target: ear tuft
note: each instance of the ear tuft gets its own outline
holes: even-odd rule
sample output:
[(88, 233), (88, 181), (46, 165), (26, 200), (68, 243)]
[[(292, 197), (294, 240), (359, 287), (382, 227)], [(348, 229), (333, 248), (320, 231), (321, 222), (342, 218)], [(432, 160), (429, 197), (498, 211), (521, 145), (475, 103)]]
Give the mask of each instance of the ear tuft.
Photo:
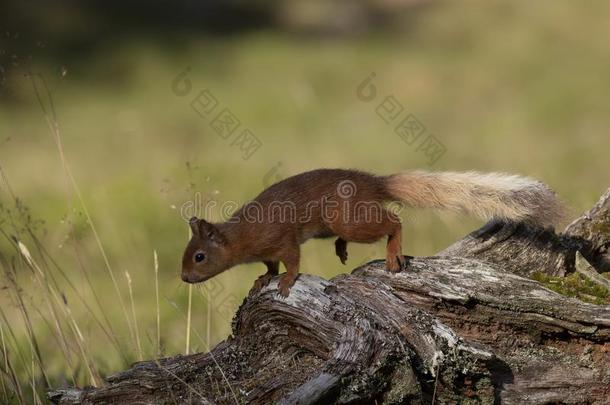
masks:
[(200, 236), (199, 227), (199, 220), (198, 218), (194, 216), (189, 219), (189, 225), (194, 236)]

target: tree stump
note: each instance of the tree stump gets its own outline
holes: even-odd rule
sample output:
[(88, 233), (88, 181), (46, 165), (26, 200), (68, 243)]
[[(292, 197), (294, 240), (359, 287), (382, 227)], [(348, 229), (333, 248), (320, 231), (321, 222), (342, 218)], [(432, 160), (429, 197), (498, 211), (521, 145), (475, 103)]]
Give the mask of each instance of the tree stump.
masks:
[(108, 377), (105, 387), (66, 388), (50, 391), (49, 398), (57, 404), (130, 403), (262, 404), (399, 403), (610, 404), (610, 306), (589, 304), (554, 293), (526, 276), (538, 271), (561, 277), (574, 271), (577, 250), (598, 270), (606, 268), (610, 236), (609, 190), (592, 210), (571, 224), (562, 235), (518, 224), (490, 223), (433, 257), (410, 259), (408, 270), (395, 274), (387, 272), (381, 259), (329, 280), (303, 273), (286, 300), (277, 295), (277, 279), (260, 292), (247, 297), (235, 315), (232, 335), (209, 352), (136, 363), (132, 368)]

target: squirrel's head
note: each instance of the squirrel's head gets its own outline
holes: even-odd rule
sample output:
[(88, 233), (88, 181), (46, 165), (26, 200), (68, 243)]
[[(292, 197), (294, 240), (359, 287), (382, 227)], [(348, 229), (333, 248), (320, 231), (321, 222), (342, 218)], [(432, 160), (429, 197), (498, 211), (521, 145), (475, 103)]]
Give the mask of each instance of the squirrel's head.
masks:
[(183, 255), (182, 264), (182, 272), (181, 277), (183, 281), (190, 283), (196, 283), (205, 281), (227, 269), (227, 242), (225, 237), (216, 226), (204, 220), (193, 217), (188, 221), (192, 231), (192, 237), (187, 246)]

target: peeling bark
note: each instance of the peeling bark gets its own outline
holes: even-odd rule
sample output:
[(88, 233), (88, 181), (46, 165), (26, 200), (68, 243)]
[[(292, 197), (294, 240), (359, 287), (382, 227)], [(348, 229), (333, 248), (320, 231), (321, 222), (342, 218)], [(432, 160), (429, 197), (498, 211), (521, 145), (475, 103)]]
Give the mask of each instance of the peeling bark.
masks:
[(566, 235), (571, 236), (581, 239), (581, 244), (579, 247), (584, 257), (599, 271), (610, 271), (610, 189), (608, 189), (594, 206), (593, 208), (570, 224), (563, 233)]
[(606, 289), (606, 290), (610, 291), (610, 280), (600, 275), (594, 267), (584, 258), (580, 252), (576, 252), (576, 271), (586, 277), (590, 280)]
[(571, 225), (565, 234), (557, 235), (550, 230), (535, 230), (523, 225), (491, 223), (433, 257), (410, 259), (408, 270), (395, 274), (386, 272), (384, 261), (374, 261), (328, 281), (312, 275), (301, 275), (287, 300), (277, 296), (277, 278), (261, 292), (247, 297), (233, 319), (233, 335), (207, 353), (137, 363), (130, 369), (108, 377), (106, 386), (51, 390), (49, 399), (60, 404), (102, 403), (273, 403), (292, 404), (337, 403), (444, 403), (521, 404), (526, 403), (605, 404), (610, 402), (610, 306), (593, 305), (559, 295), (524, 277), (538, 270), (557, 276), (574, 271), (575, 251), (598, 246), (604, 239), (594, 232), (581, 231), (592, 227)]

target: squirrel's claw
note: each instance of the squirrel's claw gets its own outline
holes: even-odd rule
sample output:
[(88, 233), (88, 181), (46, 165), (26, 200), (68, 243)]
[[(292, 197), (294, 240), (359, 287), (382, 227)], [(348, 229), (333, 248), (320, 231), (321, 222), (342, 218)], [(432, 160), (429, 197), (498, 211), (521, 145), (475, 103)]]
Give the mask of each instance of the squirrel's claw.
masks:
[(290, 287), (282, 286), (280, 286), (279, 290), (278, 288), (278, 293), (281, 297), (286, 298), (289, 296), (290, 292)]
[(386, 259), (386, 266), (387, 270), (393, 273), (397, 273), (408, 268), (408, 262), (410, 258), (409, 256), (392, 256)]
[(284, 273), (280, 279), (279, 283), (278, 284), (278, 294), (283, 297), (286, 298), (289, 296), (291, 287), (295, 284), (296, 277), (289, 275), (289, 273)]
[(265, 275), (261, 275), (257, 280), (256, 279), (253, 286), (250, 290), (249, 294), (257, 293), (261, 291), (262, 289), (268, 285), (273, 277), (273, 275), (271, 274), (263, 274)]
[(413, 259), (413, 256), (402, 256), (401, 268), (401, 272), (402, 270), (406, 270), (410, 267), (409, 266), (411, 259)]

